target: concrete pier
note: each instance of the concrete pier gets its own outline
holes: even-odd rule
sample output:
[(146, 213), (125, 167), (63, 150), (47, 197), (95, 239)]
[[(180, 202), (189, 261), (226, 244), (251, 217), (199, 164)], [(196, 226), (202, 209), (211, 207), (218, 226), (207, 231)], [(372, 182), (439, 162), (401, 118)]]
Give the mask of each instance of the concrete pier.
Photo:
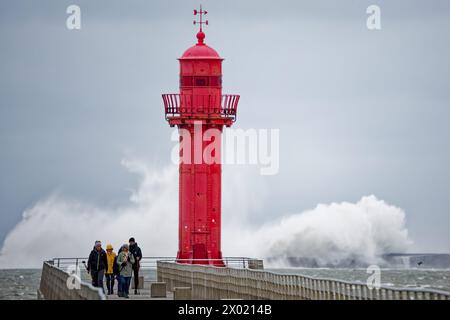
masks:
[[(101, 289), (93, 287), (92, 285), (80, 279), (73, 278), (73, 276), (66, 271), (55, 266), (48, 262), (44, 262), (42, 272), (40, 286), (38, 290), (38, 299), (41, 300), (126, 300), (123, 298), (118, 298), (117, 293), (113, 295), (105, 295)], [(152, 296), (151, 294), (152, 282), (148, 281), (144, 282), (144, 278), (140, 276), (139, 290), (139, 294), (135, 296), (133, 288), (130, 288), (130, 300), (173, 300), (173, 292), (166, 292), (166, 286), (159, 283), (159, 289), (156, 295)]]
[[(38, 295), (39, 299), (68, 300), (122, 300), (116, 295), (104, 295), (102, 290), (95, 288), (90, 284), (91, 280), (84, 267), (87, 257), (78, 257), (74, 258), (64, 257), (63, 257), (44, 262)], [(158, 283), (156, 273), (157, 261), (161, 261), (172, 262), (176, 261), (176, 257), (144, 257), (141, 261), (141, 267), (139, 283), (139, 295), (134, 295), (134, 280), (131, 281), (130, 295), (129, 296), (130, 300), (155, 300), (174, 299), (174, 292), (166, 289), (167, 285), (163, 283)], [(262, 262), (252, 258), (242, 257), (222, 257), (226, 266), (238, 268), (263, 268)], [(78, 272), (78, 277), (79, 288), (74, 286), (76, 282), (71, 270)], [(117, 282), (116, 280), (115, 293), (117, 293)]]
[(422, 289), (382, 287), (369, 289), (368, 285), (328, 279), (319, 279), (298, 275), (278, 274), (261, 270), (242, 269), (201, 265), (191, 265), (166, 262), (157, 262), (157, 269), (158, 281), (167, 283), (169, 292), (178, 287), (190, 287), (192, 291), (192, 298), (201, 300), (210, 299), (221, 299), (286, 300), (450, 300), (450, 292)]
[(106, 300), (106, 297), (101, 289), (93, 287), (92, 285), (82, 281), (79, 281), (67, 272), (53, 265), (48, 262), (44, 262), (42, 272), (40, 286), (38, 290), (38, 299), (43, 300)]
[[(354, 283), (330, 279), (318, 279), (300, 275), (284, 274), (279, 274), (258, 269), (250, 269), (249, 267), (257, 268), (261, 267), (261, 263), (249, 264), (243, 267), (218, 267), (207, 265), (200, 265), (180, 264), (175, 262), (157, 261), (157, 279), (153, 278), (145, 280), (139, 295), (134, 295), (134, 290), (130, 290), (130, 299), (146, 300), (199, 299), (203, 300), (212, 299), (218, 300), (222, 299), (285, 300), (450, 300), (450, 292), (428, 289), (398, 288), (389, 287), (371, 288), (362, 283)], [(74, 275), (46, 261), (43, 266), (40, 286), (38, 293), (38, 299), (61, 300), (126, 300), (115, 295), (105, 296), (102, 290), (94, 287), (85, 280), (78, 283), (73, 279)]]
[[(143, 283), (143, 288), (139, 290), (139, 294), (135, 295), (133, 290), (130, 289), (129, 299), (122, 298), (117, 296), (117, 292), (113, 295), (107, 295), (106, 298), (108, 300), (173, 300), (174, 296), (173, 292), (167, 292), (166, 287), (159, 286), (157, 294), (155, 294), (153, 287), (154, 282), (147, 282), (149, 281)], [(160, 290), (163, 289), (164, 291)]]
[(164, 282), (155, 282), (150, 284), (150, 294), (151, 298), (163, 298), (167, 297), (167, 284)]

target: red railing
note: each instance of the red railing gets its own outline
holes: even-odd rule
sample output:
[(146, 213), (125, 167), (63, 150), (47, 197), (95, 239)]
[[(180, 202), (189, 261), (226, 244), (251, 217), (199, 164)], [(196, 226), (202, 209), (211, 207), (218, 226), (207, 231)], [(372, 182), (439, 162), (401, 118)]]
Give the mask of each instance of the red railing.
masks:
[(164, 104), (166, 118), (170, 116), (190, 116), (198, 114), (201, 115), (219, 115), (232, 118), (235, 122), (237, 113), (237, 108), (240, 97), (239, 95), (224, 95), (220, 96), (216, 95), (192, 95), (170, 94), (163, 94), (162, 96)]

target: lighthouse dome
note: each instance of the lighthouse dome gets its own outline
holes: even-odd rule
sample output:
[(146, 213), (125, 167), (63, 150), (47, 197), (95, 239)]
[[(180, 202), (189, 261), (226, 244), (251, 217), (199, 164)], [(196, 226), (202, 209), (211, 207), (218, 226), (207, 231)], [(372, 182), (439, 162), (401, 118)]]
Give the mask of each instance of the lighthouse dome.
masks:
[(212, 48), (208, 46), (204, 43), (205, 34), (201, 31), (197, 33), (197, 37), (198, 41), (197, 44), (196, 44), (185, 51), (180, 59), (222, 59), (217, 52), (217, 51)]

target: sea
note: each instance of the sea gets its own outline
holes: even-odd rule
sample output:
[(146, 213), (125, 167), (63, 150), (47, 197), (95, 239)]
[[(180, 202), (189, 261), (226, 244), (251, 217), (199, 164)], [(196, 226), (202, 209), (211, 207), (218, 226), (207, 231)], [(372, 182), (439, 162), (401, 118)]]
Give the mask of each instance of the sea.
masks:
[[(381, 269), (380, 277), (382, 285), (386, 286), (406, 288), (419, 288), (436, 289), (442, 291), (450, 291), (450, 269), (423, 269), (416, 268), (412, 269)], [(37, 299), (37, 290), (39, 286), (41, 273), (41, 269), (0, 269), (0, 300), (32, 300)], [(304, 275), (310, 277), (332, 279), (356, 282), (365, 283), (370, 274), (363, 268), (273, 268), (265, 270), (279, 273)], [(155, 277), (155, 270), (143, 270), (145, 278), (150, 280)], [(88, 280), (83, 276), (84, 280)]]
[[(380, 269), (380, 282), (382, 286), (400, 288), (424, 288), (450, 292), (450, 269), (421, 269), (417, 268), (411, 269)], [(276, 273), (295, 274), (303, 275), (315, 278), (343, 280), (345, 281), (361, 283), (365, 284), (372, 273), (368, 273), (366, 268), (282, 268), (278, 269), (265, 269)]]
[(39, 286), (41, 274), (41, 269), (0, 269), (0, 300), (33, 300), (37, 299), (37, 290)]

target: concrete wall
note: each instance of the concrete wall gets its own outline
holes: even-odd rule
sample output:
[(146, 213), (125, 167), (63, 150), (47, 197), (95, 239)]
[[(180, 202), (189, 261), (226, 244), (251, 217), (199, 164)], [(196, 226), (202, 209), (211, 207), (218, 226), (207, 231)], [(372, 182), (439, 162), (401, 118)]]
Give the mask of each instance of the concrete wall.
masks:
[[(44, 300), (104, 300), (106, 299), (101, 289), (93, 287), (92, 285), (81, 281), (79, 288), (75, 286), (72, 290), (68, 288), (67, 281), (70, 276), (68, 273), (58, 268), (47, 262), (44, 262), (42, 272), (40, 287), (38, 290), (38, 299)], [(68, 283), (74, 283), (73, 281)]]
[(192, 287), (192, 299), (253, 299), (284, 300), (288, 299), (303, 300), (429, 300), (433, 299), (444, 300), (450, 300), (450, 293), (430, 290), (383, 288), (370, 290), (366, 285), (333, 280), (315, 279), (298, 275), (278, 274), (260, 270), (225, 268), (209, 266), (180, 264), (168, 262), (157, 262), (157, 269), (158, 282), (167, 282), (168, 290), (172, 291), (176, 287)]

